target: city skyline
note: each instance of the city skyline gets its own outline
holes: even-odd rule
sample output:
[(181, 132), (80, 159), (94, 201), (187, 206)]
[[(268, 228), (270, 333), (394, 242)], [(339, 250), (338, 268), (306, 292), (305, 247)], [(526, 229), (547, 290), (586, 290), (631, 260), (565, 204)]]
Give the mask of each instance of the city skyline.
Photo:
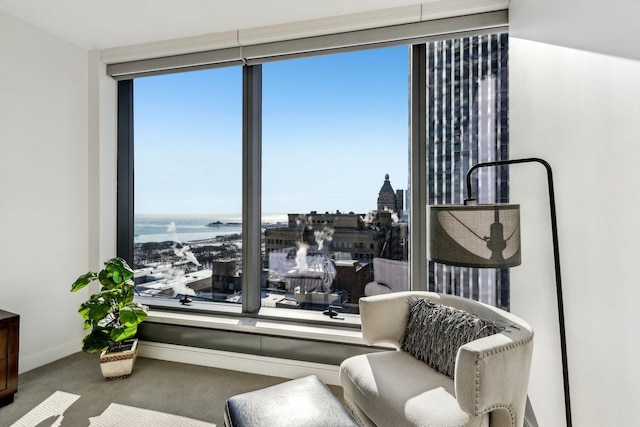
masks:
[[(365, 213), (376, 209), (375, 198), (387, 173), (394, 188), (407, 188), (408, 172), (408, 48), (404, 46), (273, 62), (263, 65), (263, 115), (262, 212), (267, 213), (300, 213), (334, 211)], [(241, 145), (241, 67), (230, 67), (137, 79), (134, 85), (135, 131), (135, 212), (141, 214), (204, 214), (240, 213), (242, 196)]]

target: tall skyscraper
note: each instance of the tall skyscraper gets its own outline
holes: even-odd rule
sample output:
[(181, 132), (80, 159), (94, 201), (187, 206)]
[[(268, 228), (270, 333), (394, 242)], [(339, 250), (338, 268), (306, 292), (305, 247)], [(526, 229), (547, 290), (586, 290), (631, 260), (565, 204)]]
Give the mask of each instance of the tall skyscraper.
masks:
[[(428, 92), (427, 97), (428, 193), (428, 204), (461, 204), (466, 197), (466, 173), (471, 166), (480, 162), (508, 159), (508, 33), (460, 38), (433, 42), (427, 45)], [(509, 270), (492, 270), (455, 267), (430, 263), (430, 285), (433, 290), (465, 296), (504, 308), (509, 308)], [(475, 173), (473, 179), (474, 193), (481, 203), (508, 203), (508, 168), (499, 168), (485, 168)]]

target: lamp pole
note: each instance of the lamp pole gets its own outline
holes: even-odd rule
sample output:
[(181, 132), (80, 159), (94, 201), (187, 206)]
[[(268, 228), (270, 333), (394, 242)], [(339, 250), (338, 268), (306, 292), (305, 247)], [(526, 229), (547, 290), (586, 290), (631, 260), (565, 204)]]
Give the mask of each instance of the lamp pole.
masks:
[(556, 287), (559, 321), (559, 326), (564, 387), (565, 409), (567, 427), (572, 427), (570, 400), (570, 395), (565, 330), (564, 311), (559, 250), (558, 240), (555, 197), (551, 165), (544, 160), (539, 158), (525, 158), (519, 159), (496, 161), (476, 164), (470, 168), (466, 175), (467, 191), (468, 198), (464, 202), (476, 200), (472, 198), (471, 174), (477, 169), (484, 167), (507, 165), (523, 163), (536, 163), (541, 164), (546, 168), (547, 175), (550, 209), (555, 269)]

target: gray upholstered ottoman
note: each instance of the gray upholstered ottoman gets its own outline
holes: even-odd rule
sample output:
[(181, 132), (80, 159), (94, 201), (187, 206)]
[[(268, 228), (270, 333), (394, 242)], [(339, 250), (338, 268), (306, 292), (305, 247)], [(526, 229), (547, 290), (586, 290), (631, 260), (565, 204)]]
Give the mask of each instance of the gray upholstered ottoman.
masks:
[(358, 427), (356, 421), (334, 396), (324, 383), (315, 375), (305, 377), (262, 389), (237, 395), (228, 399), (225, 408), (225, 427), (293, 427), (297, 426), (308, 427)]

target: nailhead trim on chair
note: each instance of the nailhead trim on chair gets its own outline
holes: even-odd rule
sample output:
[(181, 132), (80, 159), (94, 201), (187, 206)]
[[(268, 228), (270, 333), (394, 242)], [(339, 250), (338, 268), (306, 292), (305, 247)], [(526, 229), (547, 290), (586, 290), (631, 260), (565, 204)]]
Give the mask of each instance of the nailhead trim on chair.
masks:
[(510, 405), (500, 404), (492, 405), (486, 408), (481, 412), (479, 410), (479, 393), (480, 375), (479, 362), (482, 357), (479, 354), (476, 358), (475, 367), (476, 365), (475, 396), (475, 415), (477, 416), (483, 414), (488, 413), (496, 409), (505, 409), (508, 411), (511, 421), (512, 426), (515, 426), (515, 416)]
[[(475, 387), (475, 415), (479, 415), (490, 412), (496, 409), (506, 409), (510, 416), (512, 425), (515, 426), (516, 424), (515, 414), (512, 409), (511, 405), (499, 404), (492, 405), (486, 408), (480, 413), (479, 404), (479, 400), (480, 372), (479, 363), (482, 358), (505, 351), (516, 348), (520, 346), (525, 345), (532, 341), (533, 337), (532, 335), (527, 339), (478, 354), (475, 363), (476, 372)], [(509, 331), (507, 330), (502, 333)]]

